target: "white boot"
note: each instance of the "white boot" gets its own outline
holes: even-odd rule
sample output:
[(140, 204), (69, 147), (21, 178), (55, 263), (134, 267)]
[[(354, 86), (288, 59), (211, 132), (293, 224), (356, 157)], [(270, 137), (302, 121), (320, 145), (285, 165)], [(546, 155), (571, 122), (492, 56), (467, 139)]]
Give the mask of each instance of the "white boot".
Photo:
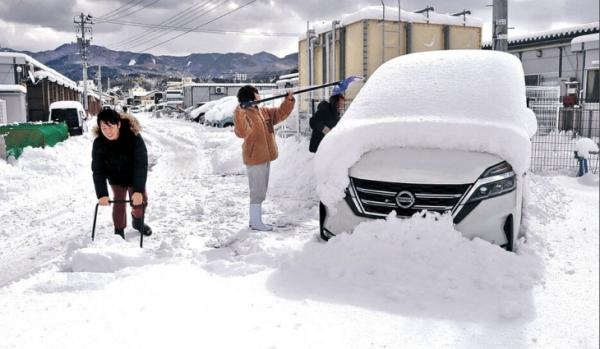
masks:
[(250, 204), (250, 228), (254, 230), (265, 231), (271, 231), (273, 228), (269, 225), (264, 224), (262, 221), (262, 211), (261, 204)]

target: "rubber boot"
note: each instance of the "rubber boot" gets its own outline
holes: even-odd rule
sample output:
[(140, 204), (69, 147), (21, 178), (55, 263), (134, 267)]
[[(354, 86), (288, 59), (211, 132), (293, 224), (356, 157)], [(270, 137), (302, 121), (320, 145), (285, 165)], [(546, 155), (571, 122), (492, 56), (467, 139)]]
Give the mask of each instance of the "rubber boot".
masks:
[(152, 230), (151, 227), (146, 224), (143, 225), (143, 231), (142, 228), (142, 219), (140, 218), (136, 218), (132, 216), (132, 224), (133, 228), (141, 232), (146, 236), (150, 236), (152, 234)]
[(117, 235), (118, 235), (124, 239), (125, 239), (124, 229), (120, 228), (115, 228), (114, 230), (114, 234)]
[(271, 231), (273, 228), (269, 225), (264, 224), (262, 221), (262, 209), (261, 204), (250, 204), (250, 228), (254, 230), (263, 231)]

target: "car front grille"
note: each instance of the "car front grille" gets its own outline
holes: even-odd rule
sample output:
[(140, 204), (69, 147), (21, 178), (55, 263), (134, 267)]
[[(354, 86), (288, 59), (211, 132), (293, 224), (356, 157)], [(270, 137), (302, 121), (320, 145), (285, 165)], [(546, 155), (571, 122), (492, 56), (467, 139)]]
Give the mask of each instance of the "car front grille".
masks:
[(355, 207), (355, 212), (363, 216), (386, 216), (394, 210), (398, 216), (408, 217), (420, 211), (425, 210), (443, 213), (449, 211), (454, 211), (464, 195), (469, 191), (471, 184), (449, 185), (395, 183), (367, 180), (350, 177), (350, 190), (351, 202)]

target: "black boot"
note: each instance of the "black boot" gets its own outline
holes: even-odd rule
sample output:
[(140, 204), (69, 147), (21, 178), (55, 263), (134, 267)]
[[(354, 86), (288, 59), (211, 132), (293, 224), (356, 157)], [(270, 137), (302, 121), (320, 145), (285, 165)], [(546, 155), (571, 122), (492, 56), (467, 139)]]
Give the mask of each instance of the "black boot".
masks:
[(143, 230), (142, 227), (142, 219), (140, 218), (136, 218), (132, 216), (132, 224), (133, 228), (141, 232), (146, 236), (150, 236), (152, 234), (152, 230), (151, 227), (146, 224), (143, 225)]
[(124, 229), (120, 228), (115, 228), (114, 231), (115, 231), (114, 234), (117, 235), (121, 236), (124, 240), (125, 238)]

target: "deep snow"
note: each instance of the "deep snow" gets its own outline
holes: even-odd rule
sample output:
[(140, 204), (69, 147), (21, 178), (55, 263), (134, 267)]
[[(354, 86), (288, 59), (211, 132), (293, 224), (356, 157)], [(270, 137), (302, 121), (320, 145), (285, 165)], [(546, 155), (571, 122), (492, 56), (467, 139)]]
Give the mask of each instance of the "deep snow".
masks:
[(514, 56), (503, 52), (484, 50), (450, 50), (415, 53), (394, 58), (381, 65), (369, 78), (335, 128), (323, 140), (315, 157), (315, 171), (318, 178), (317, 189), (320, 199), (329, 208), (335, 208), (344, 197), (344, 192), (349, 183), (348, 170), (359, 161), (362, 155), (374, 150), (395, 147), (469, 151), (491, 153), (508, 162), (517, 174), (522, 174), (529, 168), (531, 155), (531, 139), (537, 128), (535, 113), (527, 108), (522, 63)]
[(279, 138), (280, 158), (273, 163), (271, 182), (265, 207), (267, 221), (280, 225), (274, 232), (258, 233), (247, 230), (247, 181), (240, 154), (241, 143), (229, 129), (216, 129), (178, 120), (140, 116), (150, 157), (148, 221), (156, 233), (145, 240), (145, 249), (137, 248), (138, 235), (129, 227), (126, 242), (112, 236), (109, 209), (100, 208), (96, 242), (89, 241), (95, 201), (90, 166), (91, 137), (74, 137), (50, 149), (26, 149), (21, 158), (13, 163), (0, 162), (0, 348), (199, 348), (533, 348), (598, 348), (598, 234), (598, 175), (581, 178), (528, 176), (523, 226), (528, 240), (520, 242), (519, 254), (508, 253), (481, 240), (465, 240), (454, 230), (448, 217), (431, 215), (404, 220), (393, 217), (360, 225), (352, 235), (341, 235), (324, 244), (317, 237), (318, 219), (313, 160), (306, 141)]

